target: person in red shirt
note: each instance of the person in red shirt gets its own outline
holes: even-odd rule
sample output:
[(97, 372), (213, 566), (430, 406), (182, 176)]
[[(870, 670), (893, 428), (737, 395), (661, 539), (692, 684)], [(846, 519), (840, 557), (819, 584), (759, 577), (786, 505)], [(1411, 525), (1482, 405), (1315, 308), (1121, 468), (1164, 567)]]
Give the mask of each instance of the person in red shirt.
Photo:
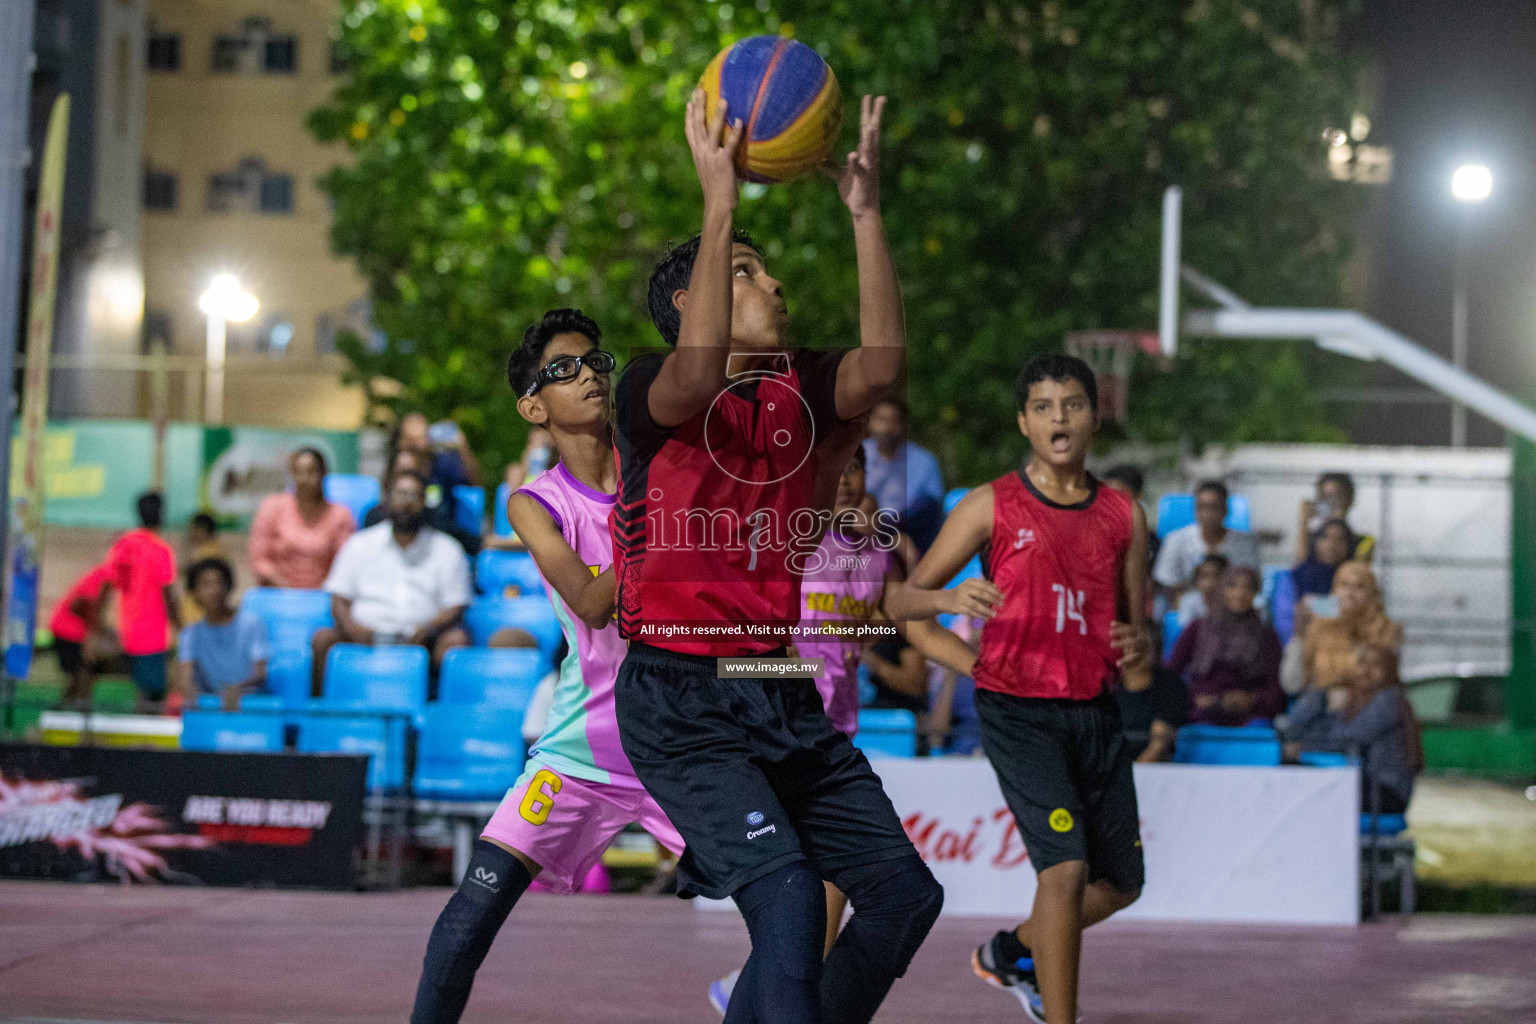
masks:
[(106, 565), (96, 565), (80, 576), (55, 606), (48, 626), (54, 637), (54, 648), (60, 667), (69, 680), (60, 703), (61, 708), (73, 710), (86, 709), (90, 704), (98, 663), (108, 651), (116, 647), (116, 638), (111, 629), (104, 624), (102, 613), (110, 583), (110, 573)]
[[(685, 130), (705, 197), (701, 235), (668, 253), (651, 277), (647, 294), (652, 321), (672, 349), (634, 357), (616, 388), (615, 429), (621, 488), (611, 519), (620, 635), (630, 641), (614, 685), (621, 743), (638, 777), (687, 842), (678, 870), (680, 896), (735, 897), (754, 945), (731, 998), (728, 1020), (868, 1022), (940, 912), (942, 890), (917, 854), (864, 755), (828, 719), (814, 680), (775, 673), (799, 622), (800, 576), (832, 512), (818, 496), (818, 477), (840, 471), (860, 437), (846, 425), (866, 413), (899, 379), (905, 342), (900, 293), (879, 208), (878, 142), (882, 99), (863, 100), (859, 148), (837, 174), (839, 191), (851, 214), (858, 267), (861, 345), (853, 350), (786, 348), (788, 318), (781, 285), (769, 273), (763, 253), (733, 230), (740, 119), (727, 130), (725, 104), (706, 125), (702, 92), (688, 103)], [(826, 917), (823, 878), (845, 893), (856, 912), (823, 962)], [(716, 658), (746, 655), (764, 659), (756, 671), (732, 674)]]
[[(1112, 687), (1120, 670), (1140, 670), (1152, 656), (1144, 617), (1147, 571), (1145, 516), (1138, 502), (1102, 484), (1084, 468), (1098, 421), (1096, 380), (1088, 365), (1070, 356), (1043, 353), (1026, 364), (1016, 384), (1019, 428), (1030, 442), (1031, 456), (1024, 468), (973, 490), (958, 504), (907, 583), (887, 599), (893, 619), (955, 613), (986, 619), (972, 671), (983, 744), (1039, 879), (1032, 917), (1012, 931), (1001, 931), (972, 955), (976, 975), (1017, 995), (1030, 1018), (1042, 1024), (1075, 1024), (1082, 929), (1135, 902), (1144, 882), (1144, 869), (1132, 765), (1135, 753), (1124, 736)], [(940, 590), (979, 551), (989, 578), (967, 580), (952, 590)]]
[(129, 660), (131, 677), (138, 691), (138, 704), (140, 711), (155, 711), (166, 696), (168, 627), (180, 632), (182, 621), (173, 586), (177, 573), (174, 549), (158, 535), (163, 522), (163, 500), (160, 493), (144, 493), (137, 501), (137, 513), (142, 526), (125, 534), (114, 543), (103, 564), (120, 599), (119, 626), (122, 647)]

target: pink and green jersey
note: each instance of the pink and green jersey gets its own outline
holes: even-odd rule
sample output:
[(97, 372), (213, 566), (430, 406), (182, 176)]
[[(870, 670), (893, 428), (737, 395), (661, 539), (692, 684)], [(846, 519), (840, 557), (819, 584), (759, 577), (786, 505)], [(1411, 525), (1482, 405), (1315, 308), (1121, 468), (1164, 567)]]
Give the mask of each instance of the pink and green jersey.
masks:
[[(594, 782), (639, 788), (639, 783), (621, 746), (614, 706), (614, 681), (628, 647), (614, 624), (594, 630), (573, 614), (552, 586), (546, 586), (571, 652), (562, 663), (545, 731), (529, 752), (529, 757), (570, 776)], [(616, 495), (603, 493), (580, 482), (560, 463), (522, 486), (517, 492), (529, 495), (545, 507), (568, 544), (596, 577), (611, 566), (613, 551), (608, 522)]]

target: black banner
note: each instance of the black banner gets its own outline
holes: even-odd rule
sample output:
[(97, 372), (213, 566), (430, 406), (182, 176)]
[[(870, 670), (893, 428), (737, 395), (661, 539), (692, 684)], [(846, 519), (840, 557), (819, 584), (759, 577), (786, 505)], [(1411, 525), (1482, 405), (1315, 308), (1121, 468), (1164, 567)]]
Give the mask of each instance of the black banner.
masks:
[(361, 839), (366, 755), (228, 753), (0, 744), (0, 876), (63, 880), (299, 887), (346, 889), (353, 884), (353, 857)]

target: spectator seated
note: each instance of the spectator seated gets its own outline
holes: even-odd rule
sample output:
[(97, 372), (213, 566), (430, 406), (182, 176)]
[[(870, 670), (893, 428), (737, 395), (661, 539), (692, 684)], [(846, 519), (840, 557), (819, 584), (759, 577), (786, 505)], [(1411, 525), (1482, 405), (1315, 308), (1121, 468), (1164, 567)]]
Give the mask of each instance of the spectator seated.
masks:
[(1269, 726), (1228, 727), (1197, 724), (1186, 726), (1179, 730), (1175, 743), (1174, 761), (1178, 763), (1204, 765), (1235, 765), (1278, 766), (1281, 762), (1281, 743), (1278, 733)]
[(536, 639), (540, 653), (551, 665), (562, 639), (560, 624), (549, 601), (544, 596), (525, 596), (508, 598), (487, 596), (474, 599), (465, 614), (464, 621), (475, 645), (484, 646), (496, 631), (506, 628), (524, 629)]
[(452, 800), (497, 800), (516, 782), (526, 756), (520, 734), (523, 708), (439, 704), (428, 709), (419, 739), (414, 784), (416, 796)]
[(323, 702), (328, 705), (382, 712), (420, 713), (426, 706), (429, 660), (426, 648), (414, 645), (371, 646), (351, 644), (336, 644), (330, 649), (326, 665)]
[(539, 650), (511, 648), (461, 648), (450, 652), (444, 659), (439, 685), (439, 703), (443, 705), (493, 705), (499, 708), (514, 708), (521, 714), (528, 706), (539, 683), (547, 670), (547, 663)]
[(916, 716), (910, 711), (899, 709), (861, 709), (858, 714), (859, 730), (852, 742), (869, 757), (915, 757), (917, 744), (916, 725)]
[(297, 749), (302, 752), (321, 753), (365, 754), (370, 757), (366, 784), (371, 791), (394, 791), (402, 788), (405, 781), (406, 738), (407, 734), (405, 719), (362, 715), (340, 715), (312, 712), (303, 714), (299, 717)]
[(284, 725), (280, 716), (269, 714), (219, 711), (219, 698), (210, 694), (214, 709), (205, 709), (200, 698), (198, 708), (184, 711), (182, 722), (181, 747), (186, 750), (227, 752), (281, 752), (284, 748)]
[(468, 485), (456, 485), (452, 492), (455, 500), (454, 511), (456, 522), (467, 533), (478, 537), (484, 532), (486, 496), (484, 488)]
[[(1195, 514), (1195, 495), (1190, 493), (1164, 494), (1158, 501), (1156, 524), (1158, 538), (1164, 538), (1173, 531), (1192, 524), (1196, 521)], [(1228, 499), (1228, 513), (1223, 525), (1230, 530), (1247, 532), (1250, 528), (1250, 502), (1244, 495), (1231, 495)]]
[(324, 495), (327, 500), (347, 508), (352, 514), (356, 524), (361, 527), (365, 513), (380, 501), (381, 493), (380, 483), (375, 477), (358, 474), (341, 474), (331, 473), (324, 478)]
[(545, 594), (544, 584), (532, 555), (525, 552), (486, 549), (481, 551), (476, 560), (475, 571), (477, 589), (483, 594), (494, 597), (512, 597)]

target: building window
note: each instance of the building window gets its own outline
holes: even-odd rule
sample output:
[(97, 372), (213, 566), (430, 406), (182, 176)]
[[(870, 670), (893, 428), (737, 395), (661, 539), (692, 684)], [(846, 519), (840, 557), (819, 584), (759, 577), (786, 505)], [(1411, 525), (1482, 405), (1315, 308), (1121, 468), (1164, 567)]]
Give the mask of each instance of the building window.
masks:
[(169, 312), (149, 310), (145, 314), (143, 324), (145, 353), (153, 352), (157, 342), (168, 352), (173, 351), (174, 343), (173, 318)]
[(262, 213), (291, 213), (293, 209), (293, 178), (289, 175), (267, 175), (262, 182), (260, 189), (259, 207)]
[(177, 72), (181, 70), (181, 40), (179, 34), (166, 32), (154, 32), (148, 37), (147, 56), (147, 65), (149, 70), (163, 72)]
[(280, 73), (291, 74), (297, 70), (297, 38), (293, 36), (277, 36), (265, 40), (263, 70), (268, 73)]
[(350, 63), (346, 48), (340, 40), (331, 40), (329, 47), (329, 73), (334, 74), (345, 74), (349, 69)]
[(212, 51), (211, 70), (218, 73), (238, 73), (241, 69), (241, 59), (247, 47), (247, 40), (243, 37), (222, 35), (215, 38)]
[(145, 169), (143, 205), (146, 210), (157, 210), (164, 211), (175, 210), (177, 206), (177, 176), (172, 172)]
[(255, 347), (257, 351), (273, 357), (281, 357), (287, 354), (294, 335), (293, 323), (286, 313), (274, 313), (265, 320), (257, 333), (255, 340)]

